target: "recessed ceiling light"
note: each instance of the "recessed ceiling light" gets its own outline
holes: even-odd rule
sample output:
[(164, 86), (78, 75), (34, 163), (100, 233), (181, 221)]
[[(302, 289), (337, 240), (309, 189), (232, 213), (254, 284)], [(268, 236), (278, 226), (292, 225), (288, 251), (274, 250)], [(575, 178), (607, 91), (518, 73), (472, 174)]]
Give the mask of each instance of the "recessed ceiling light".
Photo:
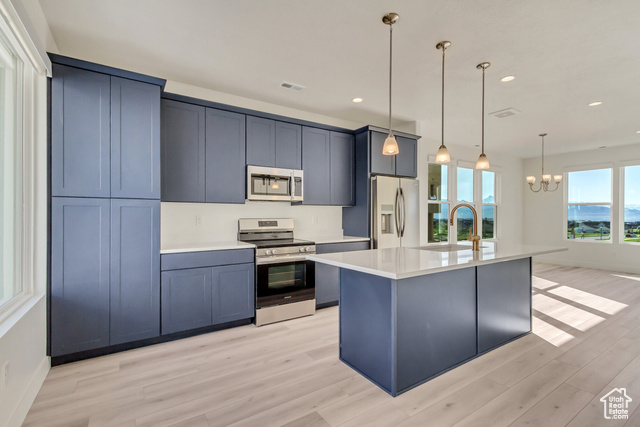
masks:
[(602, 104), (602, 102), (600, 101), (596, 101), (591, 103), (590, 102), (589, 106), (598, 106)]
[(640, 134), (640, 130), (639, 130), (635, 132), (638, 134)]
[(354, 99), (353, 97), (352, 102), (357, 103), (359, 103), (363, 101), (363, 99), (358, 97), (355, 98)]
[(509, 82), (514, 80), (516, 76), (510, 75), (502, 78), (501, 79), (502, 82)]

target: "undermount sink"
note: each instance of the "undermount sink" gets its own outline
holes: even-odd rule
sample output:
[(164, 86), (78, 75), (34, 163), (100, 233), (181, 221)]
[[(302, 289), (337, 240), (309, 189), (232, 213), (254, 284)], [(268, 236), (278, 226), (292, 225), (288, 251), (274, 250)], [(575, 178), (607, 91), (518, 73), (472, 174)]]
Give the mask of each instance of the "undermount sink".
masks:
[[(451, 244), (449, 245), (441, 245), (427, 246), (417, 247), (416, 249), (432, 251), (439, 252), (449, 252), (453, 251), (472, 250), (472, 245), (465, 245)], [(481, 249), (487, 246), (480, 246)]]

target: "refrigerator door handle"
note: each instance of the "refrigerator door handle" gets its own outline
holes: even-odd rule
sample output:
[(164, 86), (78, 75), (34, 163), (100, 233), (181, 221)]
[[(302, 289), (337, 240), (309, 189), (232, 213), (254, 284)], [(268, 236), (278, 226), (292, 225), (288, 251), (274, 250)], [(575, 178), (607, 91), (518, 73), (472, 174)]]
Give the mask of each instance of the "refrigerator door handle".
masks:
[(400, 237), (404, 237), (405, 228), (406, 224), (406, 204), (403, 190), (400, 187), (400, 196), (402, 204), (402, 213), (401, 230)]
[(399, 201), (400, 193), (397, 189), (396, 193), (394, 210), (395, 224), (397, 236), (400, 237), (400, 227), (399, 222), (400, 208)]

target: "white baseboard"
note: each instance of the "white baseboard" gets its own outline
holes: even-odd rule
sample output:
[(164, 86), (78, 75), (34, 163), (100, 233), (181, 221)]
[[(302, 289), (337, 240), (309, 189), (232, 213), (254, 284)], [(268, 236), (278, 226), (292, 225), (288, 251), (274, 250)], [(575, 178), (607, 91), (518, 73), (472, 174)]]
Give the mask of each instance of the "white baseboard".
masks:
[(6, 425), (8, 427), (20, 427), (23, 423), (49, 371), (51, 363), (50, 361), (50, 357), (46, 356), (43, 359), (37, 369), (28, 387), (18, 405)]

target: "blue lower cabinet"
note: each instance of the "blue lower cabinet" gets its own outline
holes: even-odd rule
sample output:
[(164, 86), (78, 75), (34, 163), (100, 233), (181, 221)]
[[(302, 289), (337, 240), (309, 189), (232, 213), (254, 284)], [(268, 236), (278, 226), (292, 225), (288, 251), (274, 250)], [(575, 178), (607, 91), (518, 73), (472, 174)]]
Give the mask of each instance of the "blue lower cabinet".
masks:
[(254, 278), (255, 276), (253, 263), (213, 267), (212, 270), (213, 275), (212, 286), (213, 324), (217, 324), (254, 317), (255, 297)]
[(160, 200), (139, 200), (111, 199), (111, 263), (110, 286), (110, 345), (157, 337), (160, 333)]
[(162, 306), (162, 334), (166, 334), (204, 327), (212, 324), (212, 306), (211, 302), (212, 280), (212, 268), (193, 268), (182, 270), (166, 271), (162, 272), (162, 292), (161, 296)]
[(109, 253), (110, 201), (106, 199), (82, 198), (64, 198), (52, 197), (51, 213), (51, 305), (50, 309), (51, 323), (51, 356), (57, 356), (109, 346)]
[[(321, 263), (315, 263), (315, 285), (316, 307), (320, 308), (337, 304), (339, 300), (339, 287), (340, 277), (339, 268)], [(320, 244), (316, 245), (316, 254), (323, 254), (371, 249), (369, 241), (360, 241), (358, 242), (351, 242)]]

